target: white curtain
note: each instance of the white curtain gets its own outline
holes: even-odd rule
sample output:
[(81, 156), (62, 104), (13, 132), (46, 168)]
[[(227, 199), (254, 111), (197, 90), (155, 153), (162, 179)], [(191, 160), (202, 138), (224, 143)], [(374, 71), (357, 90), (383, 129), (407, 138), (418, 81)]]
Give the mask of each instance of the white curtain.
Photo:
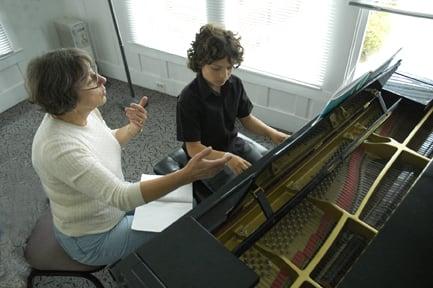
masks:
[(218, 23), (241, 36), (241, 43), (245, 49), (245, 60), (241, 67), (246, 69), (284, 79), (296, 81), (320, 87), (323, 83), (330, 53), (330, 43), (335, 21), (335, 1), (327, 0), (189, 0), (126, 0), (128, 30), (132, 41), (141, 45), (185, 57), (186, 52), (198, 31), (200, 26), (206, 23)]

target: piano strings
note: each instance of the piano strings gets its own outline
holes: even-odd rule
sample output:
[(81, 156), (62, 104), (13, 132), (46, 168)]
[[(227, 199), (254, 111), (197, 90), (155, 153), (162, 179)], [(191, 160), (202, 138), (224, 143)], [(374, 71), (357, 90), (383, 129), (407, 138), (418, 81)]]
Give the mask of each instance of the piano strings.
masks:
[(343, 230), (331, 246), (323, 258), (314, 270), (311, 275), (314, 280), (322, 286), (327, 288), (336, 287), (339, 282), (355, 260), (361, 253), (368, 243), (368, 239), (361, 235), (353, 232), (346, 228), (343, 229)]
[[(257, 287), (289, 287), (295, 279), (291, 276), (284, 267), (279, 267), (275, 262), (286, 263), (292, 263), (300, 269), (304, 269), (322, 245), (332, 230), (336, 223), (336, 219), (319, 208), (308, 200), (304, 200), (284, 217), (257, 242), (243, 254), (240, 258), (244, 263), (257, 272), (260, 277), (260, 281)], [(269, 256), (271, 254), (274, 259), (279, 257), (279, 261), (272, 261)], [(262, 254), (266, 251), (266, 255)]]
[(433, 156), (433, 116), (430, 116), (430, 118), (421, 128), (412, 140), (412, 141), (409, 146), (415, 151), (420, 154), (428, 158), (432, 158)]
[(379, 186), (367, 203), (361, 214), (360, 219), (376, 229), (380, 229), (401, 201), (419, 173), (413, 166), (405, 165), (397, 168), (395, 167), (390, 170), (381, 181)]
[(386, 164), (384, 161), (369, 158), (365, 150), (362, 147), (358, 148), (323, 180), (311, 194), (312, 197), (335, 204), (350, 213), (354, 214), (375, 180)]
[(283, 258), (288, 259), (299, 268), (302, 269), (308, 264), (327, 237), (334, 226), (336, 221), (331, 216), (324, 213), (324, 212), (309, 201), (305, 200), (293, 209), (258, 241), (257, 244), (266, 249)]
[(287, 269), (281, 268), (271, 261), (264, 255), (259, 251), (253, 247), (252, 247), (243, 254), (240, 258), (244, 263), (252, 269), (258, 274), (260, 278), (259, 282), (256, 287), (269, 288), (267, 287), (277, 288), (290, 287), (294, 280), (289, 275)]

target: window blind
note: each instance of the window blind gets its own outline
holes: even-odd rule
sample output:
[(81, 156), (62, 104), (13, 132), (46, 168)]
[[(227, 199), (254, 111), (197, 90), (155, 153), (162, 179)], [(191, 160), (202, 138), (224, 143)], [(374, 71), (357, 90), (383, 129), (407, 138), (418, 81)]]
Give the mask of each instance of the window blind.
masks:
[(320, 87), (323, 83), (330, 53), (331, 36), (335, 25), (335, 20), (336, 1), (328, 0), (262, 0), (258, 1), (236, 0), (217, 1), (213, 0), (162, 0), (158, 1), (146, 0), (128, 0), (126, 4), (128, 29), (133, 42), (142, 45), (186, 57), (186, 52), (198, 31), (200, 26), (209, 22), (220, 22), (225, 28), (237, 33), (241, 36), (241, 43), (245, 49), (245, 60), (241, 67), (257, 72), (270, 75), (280, 78), (289, 79)]
[(242, 37), (242, 43), (245, 48), (244, 66), (260, 72), (267, 73), (313, 85), (321, 86), (323, 82), (329, 57), (331, 32), (333, 28), (335, 11), (333, 1), (323, 0), (319, 1), (311, 0), (267, 0), (257, 1), (231, 0), (226, 2), (226, 27), (239, 33)]
[(0, 24), (0, 57), (6, 56), (8, 54), (12, 53), (12, 47), (11, 43), (8, 38), (6, 31), (1, 23)]
[(202, 25), (206, 23), (206, 1), (200, 0), (160, 0), (156, 1), (152, 0), (126, 0), (126, 5), (128, 29), (130, 39), (135, 43), (145, 46), (177, 55), (186, 56), (186, 51), (189, 47), (194, 35)]

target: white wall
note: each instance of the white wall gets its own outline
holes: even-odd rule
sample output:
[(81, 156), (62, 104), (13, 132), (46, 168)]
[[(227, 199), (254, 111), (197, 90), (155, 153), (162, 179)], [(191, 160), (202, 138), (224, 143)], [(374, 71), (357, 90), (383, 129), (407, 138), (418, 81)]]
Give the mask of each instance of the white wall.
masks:
[(65, 15), (62, 2), (61, 1), (45, 0), (0, 0), (0, 18), (7, 30), (15, 51), (12, 55), (0, 60), (0, 113), (27, 98), (24, 86), (24, 80), (25, 70), (30, 59), (48, 50), (58, 47), (58, 40), (50, 19)]
[[(290, 131), (296, 131), (317, 114), (326, 102), (329, 97), (341, 84), (348, 70), (354, 63), (350, 52), (354, 42), (354, 33), (358, 28), (359, 9), (346, 5), (338, 11), (336, 18), (338, 30), (333, 36), (336, 44), (332, 50), (330, 63), (322, 90), (265, 76), (256, 74), (252, 72), (240, 69), (235, 72), (243, 79), (247, 92), (255, 105), (254, 114), (269, 124)], [(65, 0), (61, 1), (49, 0), (0, 0), (2, 4), (7, 3), (7, 15), (19, 15), (19, 18), (28, 19), (21, 23), (17, 16), (10, 20), (24, 53), (24, 60), (19, 60), (23, 68), (28, 59), (44, 50), (58, 46), (56, 35), (52, 25), (52, 19), (65, 15), (80, 18), (88, 23), (97, 61), (101, 71), (106, 75), (117, 79), (126, 80), (116, 36), (108, 5), (106, 0)], [(176, 96), (185, 85), (194, 78), (194, 74), (186, 68), (186, 62), (185, 58), (129, 43), (124, 29), (126, 25), (119, 19), (133, 83)], [(116, 5), (119, 1), (113, 0), (119, 15), (122, 7)], [(125, 97), (129, 97), (129, 91), (125, 91)], [(26, 7), (21, 10), (20, 6)]]
[(15, 105), (26, 98), (26, 92), (24, 88), (24, 80), (22, 71), (20, 63), (24, 62), (25, 59), (23, 55), (23, 51), (22, 50), (0, 61), (0, 113)]

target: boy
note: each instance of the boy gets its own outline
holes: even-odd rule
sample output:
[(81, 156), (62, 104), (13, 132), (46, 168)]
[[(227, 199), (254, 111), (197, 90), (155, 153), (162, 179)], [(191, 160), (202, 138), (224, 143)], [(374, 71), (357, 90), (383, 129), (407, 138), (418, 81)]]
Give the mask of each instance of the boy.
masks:
[(248, 143), (236, 135), (238, 131), (234, 124), (237, 117), (244, 127), (255, 134), (269, 137), (274, 143), (279, 144), (289, 136), (270, 127), (255, 117), (251, 113), (253, 106), (245, 91), (241, 79), (231, 74), (233, 69), (239, 67), (243, 59), (243, 48), (239, 42), (240, 38), (230, 31), (208, 24), (201, 27), (188, 52), (188, 67), (198, 74), (196, 78), (184, 88), (178, 98), (177, 109), (177, 139), (184, 142), (184, 148), (190, 158), (209, 146), (213, 148), (212, 153), (205, 158), (212, 159), (220, 158), (229, 153), (233, 157), (226, 163), (236, 176), (260, 159), (261, 155)]

